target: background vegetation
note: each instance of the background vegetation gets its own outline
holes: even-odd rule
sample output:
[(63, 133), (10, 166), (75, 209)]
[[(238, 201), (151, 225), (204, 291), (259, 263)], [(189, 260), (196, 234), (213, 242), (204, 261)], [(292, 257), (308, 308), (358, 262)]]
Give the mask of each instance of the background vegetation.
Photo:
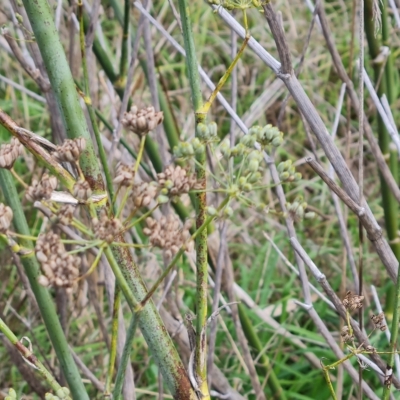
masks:
[[(213, 376), (212, 397), (227, 393), (232, 398), (250, 398), (302, 399), (329, 399), (330, 392), (319, 363), (330, 364), (339, 359), (322, 329), (341, 347), (340, 330), (347, 323), (317, 293), (310, 292), (313, 308), (324, 324), (319, 327), (301, 303), (309, 303), (296, 272), (298, 268), (285, 223), (294, 216), (283, 212), (268, 165), (264, 161), (261, 169), (263, 189), (247, 194), (255, 204), (264, 203), (263, 209), (236, 201), (230, 202), (233, 212), (229, 219), (218, 217), (208, 229), (208, 260), (211, 267), (207, 301), (212, 304), (215, 270), (223, 267), (220, 305), (237, 299), (241, 304), (223, 310), (216, 320), (216, 332)], [(49, 1), (90, 132), (94, 136), (92, 121), (96, 120), (112, 178), (118, 161), (134, 162), (141, 142), (132, 132), (124, 130), (116, 155), (111, 156), (112, 132), (117, 127), (131, 56), (137, 54), (129, 100), (140, 108), (150, 105), (164, 112), (164, 124), (148, 135), (140, 172), (141, 180), (151, 181), (173, 161), (172, 147), (194, 137), (196, 121), (192, 101), (190, 70), (182, 53), (156, 25), (141, 14), (138, 6), (113, 0), (83, 4), (89, 77), (84, 76), (79, 33), (79, 4), (60, 1)], [(273, 152), (275, 164), (291, 159), (303, 177), (299, 182), (282, 184), (287, 202), (292, 204), (301, 195), (315, 218), (295, 221), (294, 225), (298, 240), (341, 300), (348, 290), (359, 290), (350, 263), (358, 264), (361, 254), (363, 263), (364, 309), (365, 328), (368, 334), (373, 328), (368, 318), (383, 306), (389, 325), (396, 307), (395, 286), (372, 244), (365, 238), (359, 247), (359, 222), (357, 216), (340, 202), (340, 217), (344, 219), (351, 252), (347, 253), (338, 218), (338, 209), (329, 188), (303, 159), (312, 154), (328, 171), (329, 163), (298, 103), (289, 96), (285, 85), (248, 45), (222, 92), (246, 127), (271, 124), (284, 133), (284, 143)], [(359, 167), (358, 110), (342, 89), (343, 79), (334, 64), (321, 25), (327, 24), (332, 32), (337, 51), (350, 78), (357, 89), (359, 42), (357, 34), (356, 2), (318, 1), (325, 11), (327, 22), (315, 17), (312, 2), (280, 0), (272, 3), (286, 35), (294, 68), (301, 84), (329, 131), (337, 129), (335, 143), (357, 180)], [(5, 36), (11, 36), (21, 52), (22, 60), (45, 71), (32, 32), (28, 0), (23, 3), (1, 0), (0, 5), (0, 22), (4, 27), (0, 42), (0, 109), (21, 126), (57, 144), (67, 137), (80, 136), (80, 132), (72, 132), (57, 114), (57, 104), (52, 90), (46, 92), (24, 69)], [(109, 368), (112, 313), (109, 276), (103, 263), (68, 294), (64, 288), (46, 288), (53, 302), (90, 399), (102, 398)], [(6, 240), (2, 240), (0, 251), (0, 317), (19, 339), (25, 335), (31, 340), (33, 351), (62, 386), (68, 386), (60, 368), (59, 358), (51, 343), (19, 256), (11, 252)], [(394, 120), (398, 121), (398, 79), (399, 27), (393, 7), (384, 1), (378, 5), (383, 11), (382, 25), (377, 34), (373, 33), (371, 2), (365, 0), (365, 67), (379, 95), (386, 94)], [(196, 57), (213, 83), (217, 83), (228, 67), (242, 42), (206, 2), (189, 2)], [(188, 252), (177, 264), (177, 273), (160, 312), (185, 367), (190, 359), (184, 322), (186, 313), (196, 313), (197, 300), (195, 256)], [(396, 257), (400, 257), (398, 230), (398, 202), (382, 179), (369, 143), (366, 139), (363, 147), (364, 197), (390, 244)], [(123, 399), (172, 398), (146, 341), (138, 328), (131, 347), (130, 362), (133, 374), (128, 374)], [(0, 336), (0, 399), (13, 387), (19, 398), (42, 398), (50, 388), (20, 356), (5, 337)], [(54, 224), (25, 198), (23, 184), (42, 177), (45, 167), (26, 150), (13, 167), (20, 180), (13, 179), (32, 235), (36, 236)], [(366, 116), (394, 178), (397, 182), (398, 154), (367, 90), (364, 104)], [(151, 16), (188, 52), (181, 30), (178, 1), (148, 4)], [(152, 286), (164, 268), (165, 258), (159, 248), (145, 247), (134, 251), (134, 258), (148, 287)], [(247, 12), (250, 34), (277, 60), (280, 56), (273, 36), (263, 13), (252, 7)], [(216, 121), (220, 140), (229, 137), (237, 143), (244, 134), (217, 99), (208, 113), (208, 122)], [(329, 372), (338, 398), (350, 399), (359, 397), (359, 383), (341, 365)], [(361, 374), (371, 390), (362, 398), (381, 398), (384, 378), (370, 367)], [(186, 195), (175, 209), (181, 217), (194, 219), (196, 215), (190, 197)], [(369, 339), (379, 351), (390, 351), (386, 336), (378, 330)], [(209, 150), (207, 166), (223, 180), (227, 179), (217, 168), (219, 153)], [(149, 243), (139, 223), (131, 232), (133, 243)], [(122, 297), (121, 307), (127, 329), (132, 314), (127, 301)], [(207, 197), (208, 206), (217, 207), (224, 198), (210, 192)], [(0, 143), (9, 142), (11, 134), (0, 125)], [(253, 364), (249, 362), (242, 347), (247, 342), (250, 348)], [(243, 25), (243, 13), (236, 8), (231, 14)], [(209, 88), (201, 81), (203, 100), (210, 94)], [(248, 4), (244, 0), (221, 2), (225, 5)], [(124, 14), (129, 16), (129, 35), (124, 28)], [(9, 203), (3, 184), (0, 201)], [(316, 279), (308, 272), (310, 282), (321, 290)], [(98, 23), (93, 26), (96, 4), (98, 8)], [(358, 370), (359, 366), (354, 356), (349, 362)], [(159, 289), (154, 297), (157, 302), (164, 290)], [(216, 181), (209, 178), (209, 188), (215, 188)], [(257, 377), (251, 375), (251, 365), (255, 366)], [(122, 348), (126, 335), (117, 340)], [(388, 58), (382, 45), (391, 49)], [(82, 93), (90, 94), (91, 105)], [(162, 206), (157, 218), (168, 209)], [(392, 398), (400, 398), (394, 388)]]

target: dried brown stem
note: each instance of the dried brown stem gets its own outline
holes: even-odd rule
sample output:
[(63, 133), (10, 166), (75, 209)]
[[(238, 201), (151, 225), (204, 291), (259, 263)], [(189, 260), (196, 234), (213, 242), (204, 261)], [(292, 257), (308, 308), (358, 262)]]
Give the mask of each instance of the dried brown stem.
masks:
[[(290, 240), (292, 246), (297, 253), (308, 267), (326, 294), (335, 306), (336, 310), (345, 321), (347, 317), (346, 310), (342, 302), (331, 287), (324, 274), (322, 274), (295, 237), (291, 237)], [(357, 322), (351, 318), (350, 320), (355, 336), (360, 344), (369, 345), (369, 339), (363, 332)], [(371, 357), (383, 372), (386, 370), (386, 363), (376, 354), (370, 354)], [(393, 377), (396, 382), (392, 381), (396, 388), (399, 388), (400, 383), (397, 379)]]
[[(301, 113), (303, 114), (320, 143), (325, 153), (335, 170), (343, 185), (344, 190), (355, 203), (359, 203), (359, 188), (342, 155), (334, 143), (317, 111), (302, 87), (300, 83), (290, 68), (291, 64), (287, 62), (289, 48), (281, 27), (275, 23), (274, 11), (270, 2), (264, 9), (279, 53), (282, 58), (282, 66), (277, 75), (283, 80), (294, 99)], [(398, 262), (394, 254), (386, 240), (382, 236), (382, 231), (377, 237), (373, 236), (369, 237), (389, 274), (392, 279), (396, 281), (398, 266)], [(365, 204), (365, 215), (364, 219), (368, 222), (376, 233), (380, 231), (380, 228), (367, 204)], [(347, 78), (345, 83), (348, 84), (347, 88), (352, 99), (353, 106), (358, 104), (358, 98), (356, 93), (353, 88), (352, 82)], [(397, 192), (396, 198), (400, 201), (400, 191), (384, 160), (383, 160), (386, 174)], [(375, 139), (371, 133), (372, 140), (371, 149), (374, 142), (380, 155), (373, 153), (378, 161), (379, 157), (383, 158)], [(322, 2), (318, 10), (321, 19), (323, 7)], [(366, 135), (368, 130), (369, 125), (365, 123), (364, 128)]]

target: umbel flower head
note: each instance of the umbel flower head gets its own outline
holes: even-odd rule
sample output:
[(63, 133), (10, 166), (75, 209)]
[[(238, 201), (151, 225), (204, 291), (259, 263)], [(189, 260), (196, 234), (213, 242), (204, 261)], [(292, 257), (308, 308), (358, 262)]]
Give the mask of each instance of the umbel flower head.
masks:
[(363, 307), (363, 304), (364, 296), (360, 296), (352, 293), (351, 291), (347, 291), (346, 295), (342, 302), (344, 307), (348, 310), (350, 311), (354, 311), (359, 309)]
[(113, 243), (114, 237), (120, 233), (123, 227), (119, 219), (115, 218), (109, 218), (104, 208), (100, 213), (99, 218), (92, 219), (93, 229), (96, 237), (109, 243)]
[(153, 182), (149, 183), (145, 182), (141, 182), (134, 185), (132, 189), (132, 194), (131, 198), (135, 207), (145, 207), (149, 206), (152, 200), (154, 200), (157, 194), (158, 190), (157, 185)]
[(79, 268), (82, 260), (79, 257), (69, 254), (66, 250), (58, 235), (53, 232), (48, 232), (50, 233), (39, 235), (35, 248), (36, 256), (42, 268), (43, 275), (39, 277), (39, 283), (44, 286), (52, 286), (65, 287), (68, 291), (72, 291), (72, 287), (75, 280), (79, 275)]
[(6, 233), (10, 226), (13, 217), (13, 213), (11, 208), (7, 206), (2, 203), (0, 203), (0, 233)]
[[(188, 240), (190, 237), (189, 227), (190, 229), (190, 221), (188, 221), (182, 226), (178, 217), (174, 214), (170, 214), (166, 217), (162, 216), (159, 221), (152, 218), (146, 218), (146, 223), (147, 227), (143, 230), (144, 234), (149, 237), (150, 245), (163, 249), (165, 257), (172, 258)], [(193, 241), (187, 243), (187, 250), (190, 251), (193, 247)]]
[(79, 158), (82, 153), (86, 148), (86, 140), (82, 137), (74, 139), (69, 139), (65, 140), (61, 146), (56, 146), (56, 151), (52, 153), (53, 157), (60, 161), (60, 162), (64, 161), (69, 162), (78, 162)]
[(152, 106), (138, 110), (137, 106), (133, 105), (129, 112), (125, 112), (122, 120), (122, 124), (128, 129), (135, 133), (139, 136), (144, 136), (149, 132), (153, 130), (162, 123), (163, 119), (163, 112), (155, 112), (155, 110)]
[(4, 168), (11, 169), (16, 159), (21, 155), (23, 150), (23, 146), (18, 139), (13, 137), (9, 143), (0, 145), (0, 168)]
[(32, 180), (32, 184), (28, 188), (25, 195), (29, 201), (33, 201), (45, 199), (50, 199), (53, 191), (54, 191), (58, 184), (56, 176), (51, 176), (46, 173), (42, 177), (41, 181), (35, 180), (37, 179)]
[(132, 186), (133, 186), (134, 182), (135, 172), (134, 174), (134, 169), (132, 165), (128, 165), (123, 163), (119, 163), (117, 166), (116, 171), (116, 175), (113, 181), (116, 184), (127, 187)]
[(163, 173), (159, 173), (157, 176), (158, 184), (162, 188), (161, 193), (162, 195), (178, 196), (182, 194), (187, 193), (191, 190), (199, 190), (204, 188), (204, 182), (198, 181), (196, 177), (193, 175), (188, 174), (187, 170), (186, 170), (179, 166), (169, 165)]

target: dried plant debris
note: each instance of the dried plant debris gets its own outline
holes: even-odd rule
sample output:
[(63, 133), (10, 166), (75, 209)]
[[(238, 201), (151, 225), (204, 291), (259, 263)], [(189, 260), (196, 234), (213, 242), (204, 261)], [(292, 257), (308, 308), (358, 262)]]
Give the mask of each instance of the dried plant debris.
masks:
[(190, 221), (186, 221), (183, 227), (177, 215), (170, 214), (166, 217), (164, 216), (158, 221), (152, 218), (146, 218), (146, 224), (147, 226), (143, 231), (146, 236), (149, 236), (150, 244), (155, 247), (163, 249), (165, 256), (170, 258), (176, 255), (182, 246), (186, 244), (186, 250), (190, 252), (193, 248), (193, 241), (189, 241), (190, 237), (189, 229), (191, 224)]
[(155, 112), (155, 110), (152, 106), (138, 110), (137, 106), (133, 105), (129, 112), (125, 112), (122, 120), (122, 124), (128, 129), (135, 133), (139, 136), (145, 136), (148, 132), (153, 131), (156, 127), (162, 123), (164, 117), (162, 112)]
[(12, 209), (8, 206), (7, 206), (2, 203), (0, 203), (0, 233), (5, 234), (9, 228), (10, 227), (13, 216), (13, 214)]
[(382, 332), (386, 330), (387, 326), (386, 327), (384, 314), (382, 311), (380, 314), (371, 316), (371, 319), (374, 325), (374, 328), (380, 329)]
[(384, 385), (388, 387), (390, 390), (391, 383), (392, 385), (393, 370), (391, 366), (389, 365), (387, 365), (385, 373)]
[(4, 168), (11, 169), (16, 159), (22, 154), (23, 150), (23, 146), (18, 139), (13, 137), (9, 143), (0, 145), (0, 168)]
[(36, 256), (41, 265), (41, 267), (43, 274), (39, 278), (39, 283), (44, 286), (55, 286), (67, 288), (68, 292), (72, 291), (72, 287), (79, 274), (79, 268), (82, 260), (77, 256), (68, 253), (65, 248), (59, 236), (53, 232), (48, 232), (50, 233), (39, 235), (35, 248)]
[(83, 179), (79, 179), (74, 185), (73, 190), (73, 194), (77, 199), (81, 201), (85, 201), (91, 197), (92, 193), (92, 191), (90, 187), (89, 182)]
[(115, 236), (121, 233), (123, 226), (119, 219), (115, 218), (109, 218), (104, 208), (100, 213), (99, 218), (92, 219), (92, 223), (94, 232), (97, 238), (105, 241), (110, 244), (114, 241)]
[(69, 162), (74, 163), (78, 161), (81, 154), (86, 148), (86, 140), (82, 137), (74, 139), (68, 139), (64, 141), (62, 145), (56, 147), (56, 151), (52, 153), (52, 156), (60, 162)]
[(345, 308), (350, 311), (354, 311), (362, 308), (363, 304), (364, 296), (361, 296), (354, 294), (350, 291), (348, 291), (342, 303)]
[(134, 184), (134, 180), (135, 176), (134, 169), (132, 165), (128, 165), (123, 163), (119, 163), (117, 166), (116, 171), (116, 175), (113, 181), (116, 184), (126, 187), (133, 186)]
[(51, 176), (45, 173), (40, 181), (35, 180), (37, 179), (32, 180), (32, 184), (28, 188), (25, 194), (26, 198), (30, 201), (45, 200), (50, 199), (53, 191), (56, 189), (58, 182), (56, 176)]
[(342, 339), (344, 343), (352, 341), (354, 339), (354, 335), (350, 332), (350, 328), (346, 325), (345, 327), (344, 325), (340, 333)]

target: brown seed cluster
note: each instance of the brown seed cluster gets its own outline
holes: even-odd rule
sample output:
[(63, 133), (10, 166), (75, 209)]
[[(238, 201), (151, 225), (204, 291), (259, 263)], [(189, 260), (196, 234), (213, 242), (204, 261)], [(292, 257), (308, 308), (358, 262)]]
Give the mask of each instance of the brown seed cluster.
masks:
[(371, 345), (363, 345), (364, 350), (368, 352), (369, 353), (376, 353), (377, 351), (377, 349)]
[(89, 184), (86, 180), (81, 180), (80, 178), (74, 185), (73, 190), (73, 194), (76, 198), (77, 199), (83, 201), (89, 199), (92, 194), (92, 191)]
[(350, 291), (348, 291), (342, 303), (347, 310), (352, 311), (357, 310), (363, 307), (363, 304), (364, 296), (361, 296), (354, 294)]
[(380, 329), (382, 332), (386, 330), (387, 326), (385, 324), (384, 314), (382, 311), (380, 314), (371, 316), (371, 319), (374, 325), (374, 327)]
[(21, 155), (23, 150), (23, 146), (17, 138), (13, 137), (9, 143), (0, 145), (0, 168), (4, 168), (11, 169), (16, 159)]
[(116, 235), (120, 234), (123, 227), (119, 219), (113, 218), (109, 218), (105, 210), (102, 210), (100, 214), (99, 218), (92, 219), (93, 229), (96, 237), (109, 243), (113, 242)]
[(156, 196), (158, 191), (157, 186), (152, 183), (142, 182), (133, 187), (132, 192), (132, 197), (135, 207), (147, 207)]
[(82, 260), (78, 257), (68, 253), (65, 248), (58, 235), (50, 231), (49, 233), (40, 235), (37, 240), (35, 248), (36, 256), (41, 265), (43, 275), (39, 277), (39, 283), (44, 286), (55, 286), (67, 288), (67, 291), (71, 292), (73, 284), (76, 279), (79, 275), (79, 268)]
[(132, 186), (133, 186), (134, 182), (135, 173), (132, 165), (122, 164), (124, 163), (119, 163), (116, 170), (116, 175), (113, 181), (116, 184), (127, 187)]
[(11, 208), (7, 206), (2, 203), (0, 203), (0, 233), (5, 234), (9, 228), (13, 217), (13, 213)]
[(191, 190), (199, 190), (204, 188), (204, 182), (199, 182), (194, 175), (188, 175), (188, 171), (179, 166), (169, 165), (163, 173), (159, 173), (157, 176), (159, 186), (162, 188), (162, 194), (168, 194), (172, 196), (178, 196), (182, 194), (187, 193)]
[(86, 148), (86, 140), (82, 137), (74, 139), (68, 139), (64, 141), (62, 145), (56, 147), (56, 151), (52, 153), (53, 157), (57, 159), (58, 161), (63, 162), (78, 162), (79, 158), (82, 153)]
[(25, 195), (28, 200), (33, 202), (33, 201), (45, 199), (50, 199), (52, 193), (56, 188), (58, 183), (56, 177), (48, 175), (49, 174), (45, 173), (40, 181), (35, 180), (37, 179), (32, 180), (32, 184), (28, 188)]
[(340, 333), (342, 339), (345, 343), (353, 340), (354, 339), (354, 335), (352, 334), (350, 334), (350, 330), (348, 326), (343, 326), (343, 327)]
[(182, 226), (178, 217), (173, 214), (169, 214), (167, 217), (163, 216), (159, 221), (152, 218), (146, 218), (146, 224), (147, 226), (143, 231), (146, 236), (149, 236), (150, 244), (153, 246), (163, 249), (165, 257), (171, 258), (176, 255), (176, 254), (182, 246), (186, 244), (186, 250), (190, 252), (193, 248), (193, 241), (186, 243), (190, 238), (190, 234), (189, 230), (191, 225), (188, 221)]
[(155, 112), (155, 110), (152, 106), (138, 110), (137, 106), (132, 106), (129, 112), (125, 112), (122, 120), (122, 124), (128, 129), (140, 136), (144, 136), (149, 132), (153, 130), (162, 123), (163, 119), (163, 112)]
[(66, 205), (61, 206), (57, 214), (59, 221), (64, 225), (70, 225), (72, 221), (74, 212), (75, 212), (76, 208), (74, 205), (68, 204), (64, 204)]

